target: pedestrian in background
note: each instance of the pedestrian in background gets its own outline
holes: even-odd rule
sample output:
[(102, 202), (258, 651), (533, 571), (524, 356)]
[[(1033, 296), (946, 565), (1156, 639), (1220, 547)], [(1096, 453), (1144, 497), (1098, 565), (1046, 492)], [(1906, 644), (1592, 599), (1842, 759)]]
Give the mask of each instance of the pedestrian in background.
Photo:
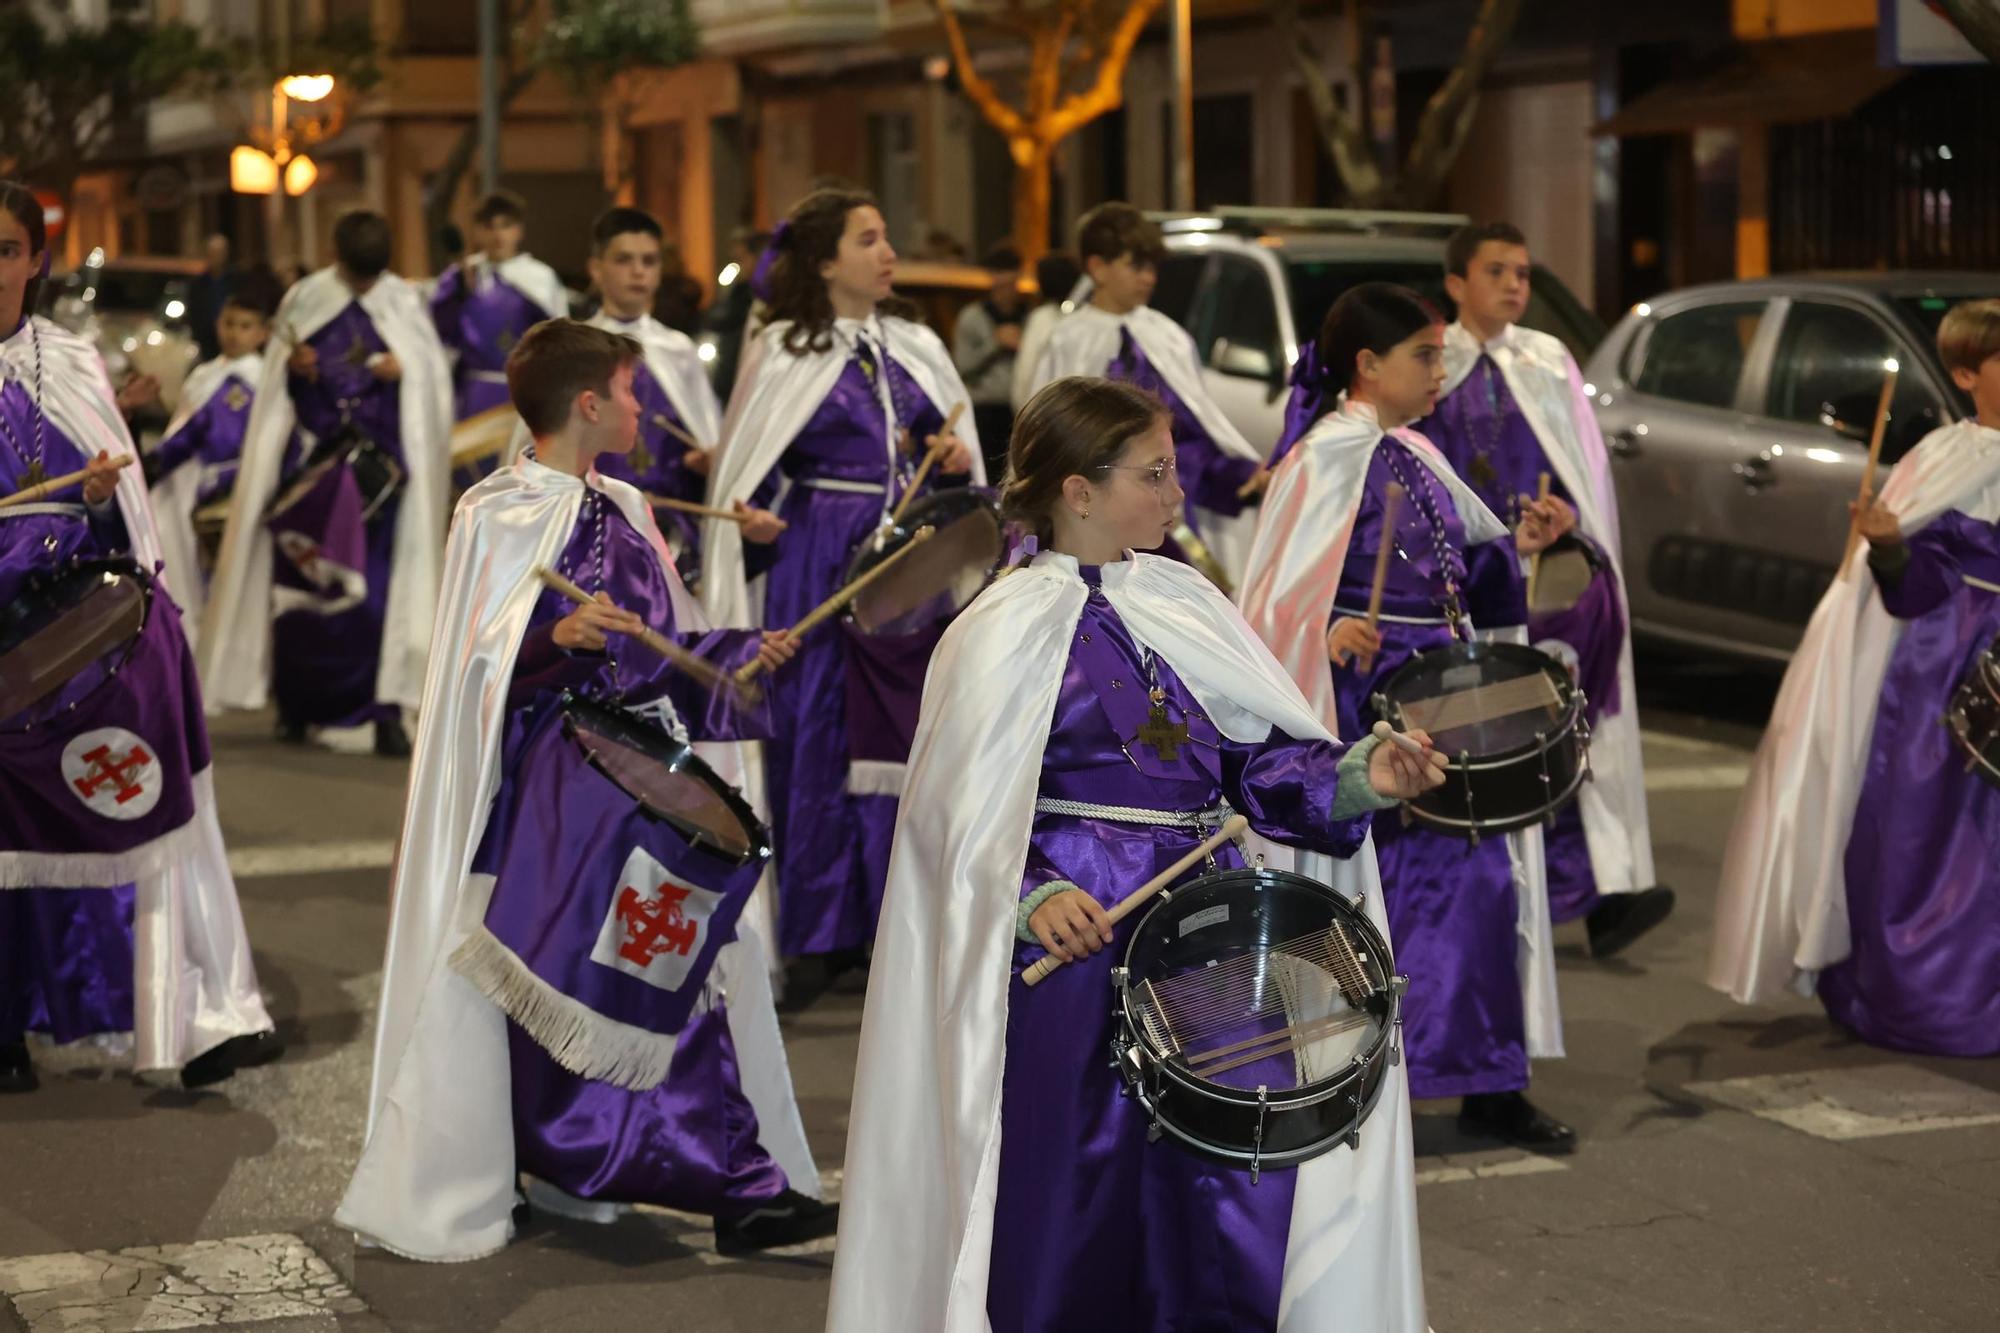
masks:
[(983, 264), (994, 276), (990, 295), (962, 309), (955, 324), (952, 356), (967, 386), (990, 476), (1002, 475), (1012, 419), (1012, 390), (1015, 366), (1022, 340), (1022, 298), (1019, 287), (1019, 254), (1004, 245), (988, 253)]
[(213, 360), (220, 355), (221, 348), (216, 329), (223, 307), (227, 304), (237, 276), (231, 265), (231, 243), (227, 237), (218, 233), (207, 237), (204, 244), (205, 269), (193, 279), (187, 304), (190, 329), (203, 361)]

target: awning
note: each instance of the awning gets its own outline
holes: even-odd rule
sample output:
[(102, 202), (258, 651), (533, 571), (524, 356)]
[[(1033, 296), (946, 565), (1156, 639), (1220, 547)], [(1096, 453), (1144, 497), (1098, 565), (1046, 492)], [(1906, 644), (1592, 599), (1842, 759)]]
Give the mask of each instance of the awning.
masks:
[(1718, 67), (1664, 83), (1631, 100), (1607, 120), (1592, 127), (1593, 135), (1627, 137), (1684, 133), (1699, 128), (1796, 123), (1843, 117), (1901, 80), (1906, 70), (1878, 66), (1874, 33), (1865, 31), (1799, 39), (1755, 41), (1741, 44)]

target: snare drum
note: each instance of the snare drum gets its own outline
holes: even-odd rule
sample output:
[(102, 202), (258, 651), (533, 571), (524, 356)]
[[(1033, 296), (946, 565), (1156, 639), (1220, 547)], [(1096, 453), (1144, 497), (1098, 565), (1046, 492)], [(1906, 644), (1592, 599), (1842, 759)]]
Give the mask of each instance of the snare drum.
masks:
[(1396, 975), (1387, 941), (1344, 893), (1300, 875), (1265, 868), (1216, 872), (1160, 894), (1132, 933), (1122, 965), (1113, 970), (1117, 1027), (1111, 1051), (1119, 1077), (1160, 1130), (1199, 1155), (1250, 1171), (1253, 1183), (1262, 1167), (1292, 1167), (1344, 1144), (1353, 1147), (1400, 1054), (1400, 1000), (1406, 980)]
[(1605, 556), (1596, 545), (1569, 532), (1541, 553), (1533, 582), (1532, 596), (1528, 608), (1532, 615), (1546, 616), (1572, 610), (1580, 603), (1592, 584), (1609, 566)]
[(1977, 769), (1988, 783), (2000, 788), (2000, 639), (1996, 639), (1969, 667), (1952, 697), (1945, 721), (1957, 744), (1967, 757), (1969, 770)]
[(133, 653), (149, 617), (155, 581), (132, 561), (122, 560), (85, 561), (31, 581), (0, 615), (0, 731), (24, 731), (47, 724), (77, 706), (116, 676)]
[(1478, 843), (1483, 834), (1510, 832), (1550, 818), (1575, 796), (1588, 774), (1588, 733), (1582, 692), (1559, 660), (1525, 645), (1482, 641), (1454, 644), (1419, 655), (1388, 678), (1372, 699), (1375, 712), (1399, 730), (1423, 729), (1450, 762), (1445, 784), (1405, 805), (1415, 819)]
[(883, 526), (860, 543), (842, 581), (851, 584), (903, 549), (917, 530), (927, 525), (936, 529), (919, 556), (901, 562), (862, 591), (847, 607), (847, 619), (856, 631), (866, 635), (907, 635), (950, 621), (994, 579), (1005, 555), (1005, 539), (999, 509), (989, 490), (956, 486), (913, 503), (896, 524)]
[(335, 469), (345, 466), (352, 474), (361, 499), (361, 519), (369, 523), (401, 487), (406, 473), (393, 456), (350, 424), (319, 442), (295, 477), (285, 484), (266, 510), (267, 525), (282, 526), (294, 509), (307, 505)]
[(647, 817), (674, 828), (692, 849), (733, 868), (769, 858), (771, 851), (768, 831), (738, 791), (723, 779), (688, 745), (632, 712), (580, 696), (565, 693), (561, 702), (564, 735), (577, 747), (589, 765), (619, 787)]

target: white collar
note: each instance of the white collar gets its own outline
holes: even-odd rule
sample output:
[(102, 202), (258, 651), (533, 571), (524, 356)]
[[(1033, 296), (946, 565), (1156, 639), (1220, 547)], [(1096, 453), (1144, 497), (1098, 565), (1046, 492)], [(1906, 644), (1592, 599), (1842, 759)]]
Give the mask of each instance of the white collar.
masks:
[(1381, 429), (1379, 414), (1371, 403), (1356, 401), (1342, 393), (1334, 413)]

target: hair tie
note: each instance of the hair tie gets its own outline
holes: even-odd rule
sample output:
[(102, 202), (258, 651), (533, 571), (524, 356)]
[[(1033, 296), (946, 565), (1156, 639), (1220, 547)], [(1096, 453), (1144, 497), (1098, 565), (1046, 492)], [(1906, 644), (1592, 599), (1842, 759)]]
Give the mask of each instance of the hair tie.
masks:
[(1290, 378), (1291, 385), (1296, 388), (1322, 392), (1329, 389), (1339, 390), (1346, 387), (1344, 383), (1333, 383), (1327, 368), (1321, 363), (1316, 340), (1302, 342), (1298, 348), (1298, 357)]
[(792, 229), (792, 221), (788, 218), (780, 221), (774, 229), (766, 246), (761, 254), (750, 278), (750, 284), (754, 297), (768, 304), (771, 298), (770, 289), (770, 274), (782, 250), (787, 248)]

